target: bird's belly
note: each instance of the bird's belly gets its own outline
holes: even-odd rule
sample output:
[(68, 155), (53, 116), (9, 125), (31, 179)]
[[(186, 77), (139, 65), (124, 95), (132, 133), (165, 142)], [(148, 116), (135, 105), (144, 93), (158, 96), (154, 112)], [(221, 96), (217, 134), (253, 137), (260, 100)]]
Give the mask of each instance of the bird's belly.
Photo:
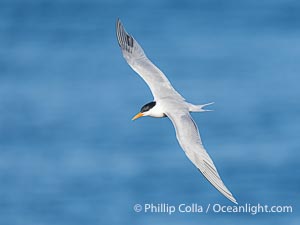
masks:
[(159, 118), (166, 117), (166, 114), (161, 112), (154, 112), (156, 113), (152, 113), (150, 116), (155, 118)]

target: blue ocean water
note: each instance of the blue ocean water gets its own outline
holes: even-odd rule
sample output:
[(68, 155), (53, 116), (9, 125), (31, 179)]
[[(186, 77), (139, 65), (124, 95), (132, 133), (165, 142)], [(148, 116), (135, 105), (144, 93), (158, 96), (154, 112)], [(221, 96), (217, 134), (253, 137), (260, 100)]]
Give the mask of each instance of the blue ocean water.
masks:
[[(156, 0), (149, 1), (67, 0), (1, 0), (0, 6), (0, 224), (11, 225), (25, 225), (129, 224), (238, 224), (298, 224), (300, 218), (299, 209), (300, 171), (299, 163), (300, 65), (300, 3), (296, 1), (275, 0), (255, 1), (220, 0), (180, 1)], [(131, 70), (122, 57), (115, 37), (115, 20), (120, 17), (126, 28), (140, 43), (151, 60), (164, 71), (174, 86), (188, 101), (199, 104), (214, 101), (213, 112), (192, 115), (198, 125), (205, 147), (213, 159), (225, 183), (241, 204), (292, 205), (293, 213), (262, 213), (255, 215), (247, 213), (175, 213), (171, 215), (164, 213), (136, 213), (133, 209), (134, 204), (161, 203), (172, 205), (197, 203), (203, 205), (214, 204), (233, 205), (210, 185), (188, 160), (176, 141), (174, 129), (169, 119), (142, 118), (132, 123), (131, 118), (146, 103), (152, 100), (151, 93), (145, 83)]]

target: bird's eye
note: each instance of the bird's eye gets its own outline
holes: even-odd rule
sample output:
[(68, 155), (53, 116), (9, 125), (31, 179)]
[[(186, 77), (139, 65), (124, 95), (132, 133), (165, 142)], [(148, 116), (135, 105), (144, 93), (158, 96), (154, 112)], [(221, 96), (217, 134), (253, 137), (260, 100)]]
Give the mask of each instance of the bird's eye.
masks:
[(140, 112), (143, 112), (141, 113), (148, 111), (156, 105), (156, 102), (151, 102), (149, 103), (148, 103), (142, 107)]
[(143, 106), (141, 110), (142, 113), (148, 111), (149, 109), (150, 108), (146, 105), (147, 106)]

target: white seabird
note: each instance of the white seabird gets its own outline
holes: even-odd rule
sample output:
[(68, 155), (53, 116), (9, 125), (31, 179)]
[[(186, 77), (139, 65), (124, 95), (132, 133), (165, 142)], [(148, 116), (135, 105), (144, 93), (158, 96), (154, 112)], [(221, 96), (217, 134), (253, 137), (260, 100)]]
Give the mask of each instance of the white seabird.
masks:
[(204, 112), (209, 110), (202, 109), (203, 107), (211, 104), (196, 105), (186, 102), (184, 98), (174, 89), (165, 75), (149, 60), (141, 47), (133, 37), (126, 32), (120, 20), (118, 18), (116, 25), (116, 30), (118, 42), (124, 57), (133, 70), (139, 74), (148, 85), (153, 95), (154, 99), (153, 101), (143, 106), (138, 114), (132, 118), (134, 120), (142, 116), (161, 117), (168, 117), (172, 122), (176, 131), (176, 136), (180, 145), (187, 156), (211, 184), (226, 197), (232, 202), (237, 204), (236, 200), (224, 184), (220, 177), (216, 168), (212, 160), (206, 151), (202, 143), (197, 126), (190, 114), (190, 112)]

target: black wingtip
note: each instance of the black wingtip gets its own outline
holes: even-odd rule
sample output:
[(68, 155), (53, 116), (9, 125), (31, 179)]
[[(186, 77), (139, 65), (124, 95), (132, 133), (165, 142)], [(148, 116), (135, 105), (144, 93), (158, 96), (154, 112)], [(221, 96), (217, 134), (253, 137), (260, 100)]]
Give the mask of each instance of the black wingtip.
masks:
[(134, 42), (133, 38), (127, 33), (119, 18), (117, 18), (116, 27), (116, 32), (119, 46), (123, 49), (127, 50), (126, 51), (131, 53), (133, 48)]
[(121, 24), (121, 21), (119, 17), (117, 17), (116, 24), (117, 27), (120, 22)]
[(118, 44), (121, 48), (121, 45), (120, 40), (121, 42), (120, 37), (120, 30), (122, 26), (122, 24), (120, 18), (118, 17), (116, 21), (116, 34), (118, 42)]

